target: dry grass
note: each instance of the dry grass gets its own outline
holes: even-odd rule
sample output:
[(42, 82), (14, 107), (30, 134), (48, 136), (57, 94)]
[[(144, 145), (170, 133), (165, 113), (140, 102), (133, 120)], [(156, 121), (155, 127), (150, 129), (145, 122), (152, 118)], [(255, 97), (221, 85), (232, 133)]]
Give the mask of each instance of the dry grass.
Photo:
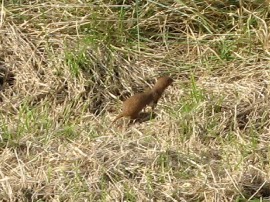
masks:
[[(92, 1), (59, 0), (45, 1), (2, 0), (0, 20), (0, 106), (0, 201), (248, 201), (258, 201), (269, 200), (270, 195), (269, 150), (270, 134), (269, 40), (269, 1), (199, 1), (118, 1), (114, 0)], [(119, 120), (118, 125), (110, 126), (111, 120), (120, 112), (121, 100), (152, 85), (156, 77), (165, 74), (171, 75), (175, 80), (174, 85), (167, 90), (156, 109), (157, 117), (151, 120), (122, 128), (123, 120)], [(8, 68), (12, 72), (7, 76), (4, 70)]]

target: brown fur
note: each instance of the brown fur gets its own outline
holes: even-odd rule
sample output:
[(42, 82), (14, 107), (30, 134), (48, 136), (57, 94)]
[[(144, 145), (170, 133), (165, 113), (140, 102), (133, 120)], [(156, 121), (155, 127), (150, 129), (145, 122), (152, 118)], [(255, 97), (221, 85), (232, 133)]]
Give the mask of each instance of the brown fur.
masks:
[(148, 105), (150, 105), (154, 111), (155, 105), (156, 107), (158, 101), (162, 95), (164, 91), (173, 81), (173, 79), (169, 77), (165, 76), (157, 79), (157, 81), (153, 88), (145, 92), (136, 94), (132, 96), (123, 102), (123, 108), (121, 113), (116, 117), (112, 123), (116, 122), (119, 119), (123, 117), (130, 117), (130, 119), (136, 119), (140, 111), (146, 107)]

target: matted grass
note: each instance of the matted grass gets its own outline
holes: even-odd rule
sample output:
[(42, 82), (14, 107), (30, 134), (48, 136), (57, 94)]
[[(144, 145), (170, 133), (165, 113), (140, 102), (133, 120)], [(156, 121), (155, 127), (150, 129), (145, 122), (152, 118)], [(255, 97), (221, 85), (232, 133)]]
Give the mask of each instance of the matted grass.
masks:
[[(245, 201), (258, 201), (269, 200), (270, 195), (269, 162), (270, 125), (269, 118), (270, 95), (269, 78), (270, 74), (269, 63), (269, 1), (262, 1), (164, 1), (115, 1), (80, 1), (70, 0), (36, 1), (2, 1), (0, 17), (0, 60), (1, 70), (9, 68), (16, 80), (4, 78), (0, 71), (0, 197), (1, 201)], [(129, 96), (153, 85), (156, 77), (169, 74), (176, 81), (165, 92), (156, 109), (156, 118), (128, 126), (123, 118), (114, 125), (110, 125), (112, 120), (121, 111), (121, 102)]]

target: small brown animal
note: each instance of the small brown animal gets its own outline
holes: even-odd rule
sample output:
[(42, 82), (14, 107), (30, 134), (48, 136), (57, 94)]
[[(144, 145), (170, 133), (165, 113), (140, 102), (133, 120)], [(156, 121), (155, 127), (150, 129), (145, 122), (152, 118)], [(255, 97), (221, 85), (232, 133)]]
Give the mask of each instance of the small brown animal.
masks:
[(130, 119), (136, 119), (140, 111), (146, 107), (148, 105), (150, 105), (153, 111), (158, 101), (161, 97), (164, 91), (168, 86), (172, 84), (173, 80), (173, 79), (167, 76), (163, 76), (163, 77), (158, 78), (156, 83), (153, 87), (153, 88), (145, 92), (136, 94), (132, 96), (123, 102), (123, 108), (121, 113), (116, 117), (112, 123), (116, 122), (119, 119), (123, 117), (130, 117)]
[(158, 101), (161, 97), (163, 93), (168, 86), (172, 84), (173, 80), (173, 79), (167, 76), (163, 76), (158, 78), (156, 83), (151, 90), (153, 93), (153, 98), (154, 96), (153, 102), (150, 103), (150, 105), (152, 108), (153, 111), (155, 107), (156, 106)]

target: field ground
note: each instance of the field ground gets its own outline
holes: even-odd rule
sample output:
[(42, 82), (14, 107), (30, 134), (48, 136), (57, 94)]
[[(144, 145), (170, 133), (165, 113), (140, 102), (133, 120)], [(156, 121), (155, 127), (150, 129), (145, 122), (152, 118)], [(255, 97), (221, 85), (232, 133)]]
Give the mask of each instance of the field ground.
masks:
[[(76, 0), (6, 0), (2, 0), (0, 16), (0, 195), (1, 201), (190, 201), (270, 201), (270, 123), (269, 119), (270, 93), (270, 48), (270, 6), (267, 0), (238, 1), (234, 0), (180, 1), (144, 0), (102, 0), (98, 1)], [(154, 118), (127, 126), (125, 118), (112, 125), (111, 122), (121, 109), (121, 102), (129, 96), (153, 85), (156, 77), (169, 74), (176, 82), (166, 90), (156, 109)]]

